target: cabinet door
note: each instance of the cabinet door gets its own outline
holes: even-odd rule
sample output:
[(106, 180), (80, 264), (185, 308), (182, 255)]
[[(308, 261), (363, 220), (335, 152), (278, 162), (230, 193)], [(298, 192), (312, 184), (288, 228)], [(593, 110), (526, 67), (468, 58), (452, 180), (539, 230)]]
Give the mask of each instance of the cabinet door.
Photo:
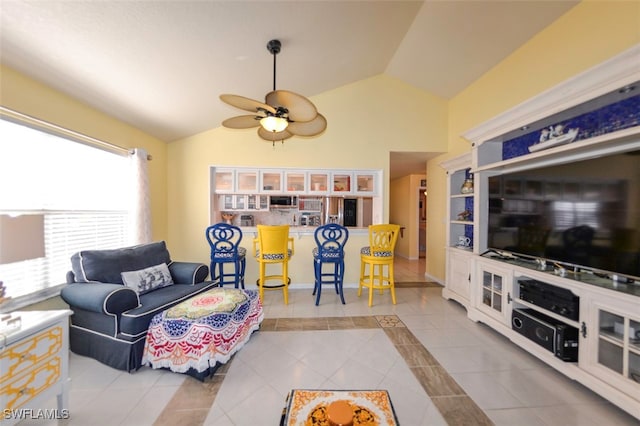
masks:
[(305, 193), (306, 189), (306, 174), (303, 172), (285, 172), (285, 192), (289, 193), (300, 194)]
[(329, 173), (317, 172), (309, 172), (309, 185), (308, 192), (312, 194), (324, 194), (328, 193), (329, 189)]
[(468, 303), (470, 296), (471, 268), (471, 253), (455, 249), (448, 249), (447, 253), (448, 257), (447, 271), (446, 288), (460, 296)]
[(640, 314), (637, 301), (607, 300), (599, 296), (597, 300), (590, 300), (588, 322), (586, 326), (586, 341), (589, 349), (587, 362), (582, 366), (596, 376), (631, 395), (640, 395)]
[(261, 179), (261, 191), (268, 193), (283, 193), (282, 182), (282, 171), (260, 171)]
[(479, 287), (479, 297), (476, 301), (477, 308), (499, 320), (506, 323), (510, 322), (509, 317), (511, 313), (510, 304), (512, 300), (511, 290), (513, 286), (513, 280), (511, 271), (481, 262), (478, 262), (477, 277), (477, 284)]
[(372, 195), (376, 193), (376, 175), (372, 172), (368, 172), (364, 173), (355, 173), (355, 180), (356, 184), (354, 189), (356, 194), (361, 195)]
[(251, 211), (252, 210), (259, 210), (263, 211), (268, 210), (269, 205), (268, 202), (268, 195), (247, 195), (247, 210)]
[(351, 193), (352, 189), (352, 181), (353, 181), (351, 173), (332, 173), (332, 182), (333, 186), (332, 188), (332, 192), (338, 194)]
[(258, 192), (258, 172), (255, 170), (237, 170), (236, 175), (237, 188), (237, 192), (246, 193), (254, 193)]
[(229, 193), (234, 191), (234, 170), (230, 169), (215, 169), (215, 191), (219, 193), (224, 192), (229, 192)]

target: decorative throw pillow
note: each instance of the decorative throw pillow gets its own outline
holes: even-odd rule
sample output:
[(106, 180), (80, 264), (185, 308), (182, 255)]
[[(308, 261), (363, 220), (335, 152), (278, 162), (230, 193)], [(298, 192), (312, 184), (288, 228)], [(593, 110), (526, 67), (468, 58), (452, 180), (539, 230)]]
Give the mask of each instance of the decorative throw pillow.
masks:
[(173, 281), (166, 263), (161, 264), (157, 265), (140, 270), (123, 272), (121, 274), (123, 282), (126, 286), (132, 288), (139, 294), (143, 294), (151, 291), (155, 289), (167, 286), (173, 284)]

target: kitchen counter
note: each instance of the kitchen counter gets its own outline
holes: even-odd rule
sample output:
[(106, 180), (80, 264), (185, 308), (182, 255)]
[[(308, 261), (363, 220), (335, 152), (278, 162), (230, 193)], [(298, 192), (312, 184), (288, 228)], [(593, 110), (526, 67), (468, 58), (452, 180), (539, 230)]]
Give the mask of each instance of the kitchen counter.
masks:
[[(289, 263), (289, 275), (291, 279), (291, 288), (313, 288), (314, 276), (312, 251), (316, 246), (314, 235), (316, 227), (310, 226), (291, 226), (289, 234), (294, 238), (294, 253)], [(345, 272), (344, 285), (351, 287), (357, 286), (359, 280), (360, 266), (360, 248), (369, 245), (368, 234), (368, 228), (349, 228), (349, 238), (345, 246)], [(247, 257), (245, 279), (247, 288), (254, 288), (258, 275), (258, 263), (253, 257), (253, 241), (257, 236), (257, 227), (241, 227), (244, 237), (240, 245), (247, 249)], [(322, 297), (329, 297), (332, 292), (328, 292)]]

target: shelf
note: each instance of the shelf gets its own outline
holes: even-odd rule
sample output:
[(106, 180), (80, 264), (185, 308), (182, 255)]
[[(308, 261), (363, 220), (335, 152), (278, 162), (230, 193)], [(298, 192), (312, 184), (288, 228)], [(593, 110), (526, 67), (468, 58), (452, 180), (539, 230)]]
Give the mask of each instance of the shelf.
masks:
[(474, 196), (474, 194), (472, 193), (468, 193), (464, 194), (453, 194), (449, 197), (454, 198), (469, 198)]
[(579, 329), (580, 325), (578, 321), (572, 320), (540, 307), (540, 306), (531, 303), (518, 298), (513, 301), (525, 307), (533, 309), (546, 315), (550, 317)]
[(640, 126), (633, 127), (583, 140), (575, 141), (569, 144), (563, 145), (517, 157), (506, 160), (499, 160), (489, 163), (480, 165), (471, 172), (476, 173), (481, 171), (516, 170), (524, 168), (530, 168), (534, 164), (540, 165), (557, 163), (560, 159), (565, 162), (567, 159), (574, 160), (581, 157), (592, 156), (602, 153), (601, 150), (609, 150), (613, 147), (620, 148), (620, 151), (637, 148), (640, 144), (638, 143), (637, 138), (640, 133)]
[(474, 224), (474, 222), (472, 221), (465, 221), (455, 220), (451, 220), (450, 223), (452, 224), (469, 225), (473, 226)]

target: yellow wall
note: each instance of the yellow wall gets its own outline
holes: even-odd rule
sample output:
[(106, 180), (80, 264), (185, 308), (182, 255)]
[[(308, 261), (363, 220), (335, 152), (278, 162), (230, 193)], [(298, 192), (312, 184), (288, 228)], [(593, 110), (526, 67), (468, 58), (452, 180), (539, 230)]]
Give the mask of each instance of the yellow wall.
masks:
[(427, 223), (427, 274), (443, 281), (445, 274), (445, 235), (444, 224), (446, 213), (446, 178), (444, 170), (438, 166), (443, 160), (470, 150), (470, 144), (461, 138), (462, 134), (474, 127), (589, 68), (601, 63), (640, 42), (640, 2), (596, 1), (583, 1), (521, 47), (449, 102), (449, 152), (428, 162), (428, 181), (429, 204)]
[[(169, 237), (173, 258), (195, 259), (206, 262), (208, 258), (208, 246), (204, 238), (204, 231), (209, 224), (209, 169), (211, 165), (272, 167), (383, 169), (383, 192), (388, 199), (389, 189), (389, 151), (421, 151), (444, 152), (447, 144), (446, 121), (447, 102), (388, 76), (380, 75), (327, 92), (312, 98), (319, 111), (327, 117), (328, 128), (320, 137), (304, 139), (295, 138), (275, 146), (258, 138), (254, 130), (235, 130), (217, 128), (171, 143), (168, 148)], [(247, 262), (247, 277), (255, 277), (254, 262)], [(349, 245), (366, 245), (353, 236), (349, 240)], [(385, 200), (384, 219), (388, 220), (388, 204)], [(298, 252), (299, 256), (310, 256), (310, 250)], [(294, 281), (302, 275), (291, 273)], [(312, 273), (309, 263), (306, 272)], [(348, 275), (344, 282), (351, 281)]]
[(19, 112), (77, 132), (95, 138), (105, 141), (123, 148), (143, 148), (154, 157), (149, 164), (153, 228), (153, 239), (158, 240), (167, 239), (167, 204), (166, 187), (167, 183), (166, 164), (167, 147), (165, 143), (129, 125), (104, 114), (82, 103), (27, 77), (4, 65), (0, 65), (0, 103), (4, 106)]

